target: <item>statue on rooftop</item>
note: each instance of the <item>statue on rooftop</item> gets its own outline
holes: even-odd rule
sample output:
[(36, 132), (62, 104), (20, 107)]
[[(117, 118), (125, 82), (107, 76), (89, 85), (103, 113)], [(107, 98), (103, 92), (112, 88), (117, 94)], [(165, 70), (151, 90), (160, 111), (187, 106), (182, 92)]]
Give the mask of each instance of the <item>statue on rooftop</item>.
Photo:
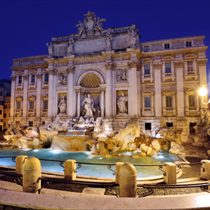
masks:
[(129, 31), (130, 37), (130, 47), (138, 47), (139, 43), (139, 36), (136, 32), (136, 31), (132, 29)]
[(113, 38), (112, 37), (111, 33), (109, 32), (108, 31), (107, 36), (105, 41), (106, 47), (105, 45), (106, 50), (111, 50), (111, 42)]
[(78, 22), (76, 26), (78, 27), (78, 35), (81, 36), (83, 34), (85, 34), (85, 30), (86, 28), (85, 24), (80, 21), (79, 20), (79, 24)]
[(48, 48), (48, 50), (49, 56), (53, 56), (53, 46), (51, 41), (50, 44), (46, 43), (46, 44)]
[(69, 40), (68, 46), (67, 49), (67, 53), (68, 55), (72, 55), (74, 52), (74, 39), (71, 37)]

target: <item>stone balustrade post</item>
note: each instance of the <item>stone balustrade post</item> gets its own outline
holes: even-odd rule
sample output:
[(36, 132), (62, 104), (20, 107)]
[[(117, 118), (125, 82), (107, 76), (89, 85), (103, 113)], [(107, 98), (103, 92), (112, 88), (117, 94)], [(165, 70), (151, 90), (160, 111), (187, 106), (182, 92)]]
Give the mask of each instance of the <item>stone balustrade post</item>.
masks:
[(77, 90), (77, 117), (80, 117), (80, 110), (81, 112), (80, 107), (80, 90)]
[(136, 197), (137, 183), (137, 176), (135, 167), (131, 164), (131, 163), (127, 162), (120, 166), (119, 173), (119, 197)]
[(70, 160), (70, 159), (66, 161), (65, 160), (64, 169), (64, 178), (68, 180), (75, 180), (76, 178), (76, 161), (74, 160)]
[(53, 74), (54, 76), (54, 71), (52, 67), (50, 70), (49, 68), (49, 85), (48, 100), (48, 117), (52, 118), (53, 116), (54, 99), (54, 78)]
[(30, 157), (30, 158), (26, 160), (23, 166), (23, 192), (35, 193), (38, 194), (38, 193), (41, 189), (41, 179), (40, 181), (41, 175), (41, 165), (40, 160), (34, 157)]
[(167, 184), (176, 184), (177, 181), (176, 172), (177, 167), (176, 164), (170, 162), (166, 162), (164, 167), (163, 168), (165, 174), (164, 175), (164, 182)]
[(201, 170), (201, 179), (210, 180), (210, 160), (202, 160), (201, 163), (202, 164), (201, 167), (200, 172)]
[(25, 162), (28, 157), (29, 156), (19, 155), (21, 156), (17, 156), (16, 159), (16, 173), (19, 174), (23, 174), (23, 166)]
[(115, 165), (115, 183), (118, 183), (119, 185), (119, 175), (120, 167), (125, 163), (123, 162), (116, 162)]

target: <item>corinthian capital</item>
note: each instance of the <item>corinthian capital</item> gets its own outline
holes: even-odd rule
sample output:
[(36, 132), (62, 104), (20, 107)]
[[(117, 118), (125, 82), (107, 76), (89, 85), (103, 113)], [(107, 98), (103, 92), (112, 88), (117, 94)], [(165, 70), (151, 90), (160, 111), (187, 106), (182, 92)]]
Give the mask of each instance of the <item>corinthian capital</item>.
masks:
[(155, 70), (160, 70), (162, 68), (162, 64), (158, 63), (160, 64), (153, 64), (154, 71)]
[(197, 62), (198, 66), (206, 66), (206, 62), (208, 61), (205, 60), (201, 60)]
[(67, 71), (67, 74), (72, 73), (74, 73), (75, 68), (74, 65), (72, 65), (68, 67), (66, 71)]
[(116, 65), (112, 63), (109, 63), (105, 64), (106, 71), (107, 70), (113, 70), (115, 66)]
[(29, 76), (27, 75), (23, 75), (23, 79), (26, 80), (28, 80)]
[(16, 81), (16, 76), (12, 76), (14, 75), (10, 76), (12, 80), (12, 81)]
[(176, 62), (174, 63), (175, 67), (176, 68), (183, 68), (184, 63), (182, 62)]
[(36, 75), (37, 79), (41, 79), (42, 75), (42, 73), (37, 73)]
[(139, 61), (132, 61), (128, 62), (127, 66), (128, 64), (128, 68), (131, 68), (129, 69), (133, 68), (137, 68), (138, 62)]

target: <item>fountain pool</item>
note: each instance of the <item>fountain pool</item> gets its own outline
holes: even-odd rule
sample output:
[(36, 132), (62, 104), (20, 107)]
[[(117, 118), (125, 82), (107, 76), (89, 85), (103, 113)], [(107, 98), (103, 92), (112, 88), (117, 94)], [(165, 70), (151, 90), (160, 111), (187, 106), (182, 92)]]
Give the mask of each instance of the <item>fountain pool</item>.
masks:
[[(96, 165), (82, 164), (81, 168), (77, 169), (77, 175), (82, 175), (89, 176), (110, 178), (114, 178), (113, 172), (108, 169), (107, 166), (109, 164), (114, 164), (117, 162), (129, 162), (135, 165), (161, 165), (165, 162), (181, 161), (178, 157), (168, 152), (168, 150), (160, 150), (159, 154), (155, 157), (147, 156), (140, 158), (133, 158), (130, 156), (135, 154), (132, 152), (124, 152), (118, 153), (123, 156), (122, 158), (116, 157), (118, 158), (106, 158), (102, 156), (91, 156), (89, 152), (70, 152), (60, 151), (48, 149), (0, 149), (0, 157), (25, 155), (29, 157), (36, 157), (40, 159), (57, 160), (61, 161), (65, 161), (68, 159), (73, 159), (79, 162), (90, 163), (94, 163), (107, 164), (105, 165)], [(146, 178), (150, 178), (162, 175), (162, 171), (159, 170), (158, 166), (135, 166), (137, 173), (137, 178), (139, 179)], [(59, 162), (47, 161), (41, 161), (42, 171), (57, 172), (63, 173), (63, 168), (59, 164)], [(15, 162), (13, 162), (11, 158), (0, 158), (0, 165), (2, 166), (15, 167)], [(115, 166), (112, 166), (112, 170), (115, 170)]]

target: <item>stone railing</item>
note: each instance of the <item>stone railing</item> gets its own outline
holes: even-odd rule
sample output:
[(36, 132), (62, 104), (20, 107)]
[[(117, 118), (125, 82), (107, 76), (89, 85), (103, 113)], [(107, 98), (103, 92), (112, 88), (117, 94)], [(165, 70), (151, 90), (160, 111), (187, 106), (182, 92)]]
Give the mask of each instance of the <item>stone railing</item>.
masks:
[(163, 116), (176, 116), (176, 108), (174, 107), (163, 107), (163, 111), (162, 109), (163, 113)]
[(21, 109), (15, 109), (15, 116), (17, 117), (21, 117), (23, 113), (23, 110)]
[(185, 107), (185, 115), (188, 116), (199, 116), (200, 114), (199, 107)]

